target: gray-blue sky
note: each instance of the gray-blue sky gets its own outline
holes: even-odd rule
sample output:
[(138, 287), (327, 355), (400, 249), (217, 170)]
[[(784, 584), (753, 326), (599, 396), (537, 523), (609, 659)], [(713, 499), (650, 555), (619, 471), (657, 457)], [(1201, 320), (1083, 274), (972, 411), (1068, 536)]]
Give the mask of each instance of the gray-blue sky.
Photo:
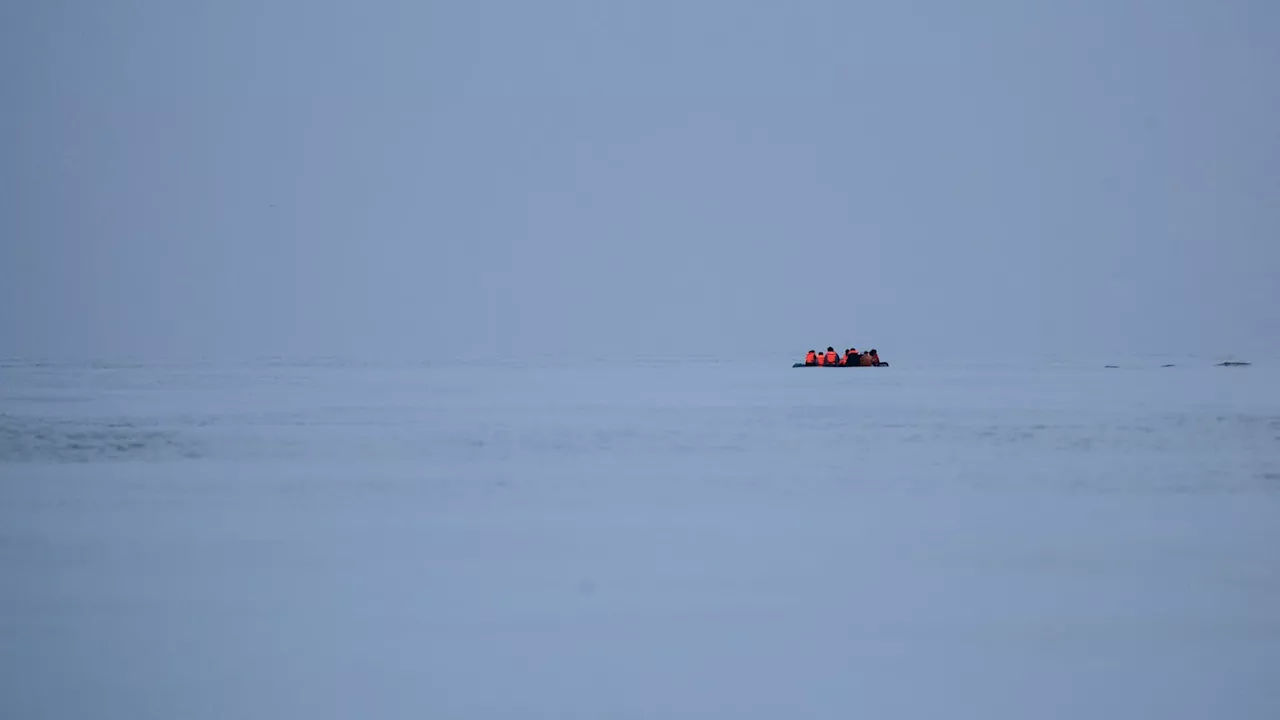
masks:
[(222, 354), (305, 353), (455, 355), (461, 352), (556, 352), (589, 345), (605, 352), (798, 352), (814, 345), (859, 343), (920, 353), (960, 348), (1149, 351), (1263, 348), (1280, 338), (1280, 81), (1280, 6), (1266, 1), (916, 2), (424, 2), (301, 0), (7, 2), (0, 11), (4, 160), (0, 168), (0, 354)]

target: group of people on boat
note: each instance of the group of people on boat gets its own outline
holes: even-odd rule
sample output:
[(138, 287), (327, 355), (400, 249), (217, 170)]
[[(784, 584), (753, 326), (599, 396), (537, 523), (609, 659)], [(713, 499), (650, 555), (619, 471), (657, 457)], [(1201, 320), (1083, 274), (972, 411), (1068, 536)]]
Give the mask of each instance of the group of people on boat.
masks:
[(872, 349), (866, 352), (860, 352), (855, 348), (848, 349), (842, 354), (836, 352), (833, 347), (828, 347), (825, 353), (811, 350), (805, 355), (804, 366), (878, 366), (882, 365), (877, 349)]

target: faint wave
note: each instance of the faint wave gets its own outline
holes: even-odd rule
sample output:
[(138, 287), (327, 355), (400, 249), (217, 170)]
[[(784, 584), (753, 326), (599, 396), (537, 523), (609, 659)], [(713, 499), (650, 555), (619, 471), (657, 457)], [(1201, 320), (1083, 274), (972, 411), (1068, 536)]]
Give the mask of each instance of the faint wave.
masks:
[(201, 457), (196, 448), (175, 433), (155, 428), (141, 427), (127, 421), (54, 420), (0, 415), (0, 462), (42, 462), (77, 463), (119, 460), (163, 460)]

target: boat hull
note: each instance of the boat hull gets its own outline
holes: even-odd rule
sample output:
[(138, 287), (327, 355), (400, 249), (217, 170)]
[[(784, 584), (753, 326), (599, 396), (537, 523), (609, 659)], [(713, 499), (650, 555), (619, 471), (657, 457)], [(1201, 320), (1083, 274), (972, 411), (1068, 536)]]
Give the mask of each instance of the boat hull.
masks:
[(807, 365), (803, 363), (797, 363), (793, 364), (792, 368), (804, 368), (811, 367), (820, 368), (847, 368), (870, 367), (889, 367), (888, 363), (881, 362), (876, 365), (867, 366), (859, 365)]

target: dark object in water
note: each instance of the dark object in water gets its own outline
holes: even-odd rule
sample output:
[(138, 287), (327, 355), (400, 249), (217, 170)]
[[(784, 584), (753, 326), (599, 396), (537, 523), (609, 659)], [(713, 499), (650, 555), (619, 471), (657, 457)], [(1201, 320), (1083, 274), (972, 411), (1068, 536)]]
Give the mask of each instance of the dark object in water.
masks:
[(1175, 367), (1175, 365), (1173, 364), (1166, 364), (1161, 366), (1163, 368)]
[(1116, 365), (1106, 365), (1105, 368), (1110, 369), (1117, 369), (1120, 367)]
[(1217, 366), (1225, 367), (1246, 366), (1250, 366), (1252, 363), (1246, 362), (1227, 361), (1218, 364)]
[(846, 368), (863, 367), (887, 367), (890, 365), (884, 361), (875, 365), (869, 366), (864, 366), (856, 364), (850, 365), (807, 365), (803, 363), (797, 363), (793, 364), (792, 368), (817, 367)]

